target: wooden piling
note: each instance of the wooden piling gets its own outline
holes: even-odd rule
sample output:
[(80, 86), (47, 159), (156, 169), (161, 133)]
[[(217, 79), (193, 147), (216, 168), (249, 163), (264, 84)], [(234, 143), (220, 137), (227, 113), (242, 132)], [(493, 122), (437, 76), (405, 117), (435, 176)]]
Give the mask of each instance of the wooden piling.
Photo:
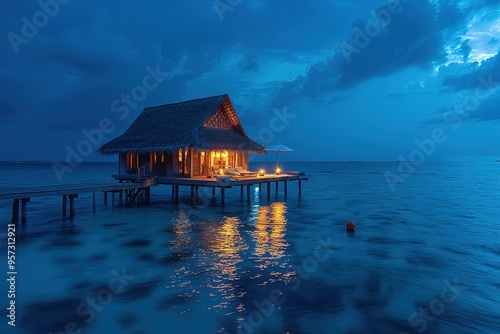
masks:
[(278, 193), (278, 189), (279, 191), (278, 186), (279, 182), (277, 180), (276, 182), (276, 188), (275, 191), (277, 195)]
[(22, 209), (22, 224), (25, 225), (27, 221), (27, 203), (31, 201), (30, 200), (29, 198), (23, 198), (25, 199), (21, 199)]
[(12, 223), (17, 224), (19, 221), (19, 201), (18, 199), (14, 199), (13, 202), (12, 220)]
[(179, 203), (179, 186), (177, 183), (175, 186), (175, 194), (174, 203), (177, 204)]
[(70, 209), (70, 216), (68, 217), (73, 218), (75, 216), (76, 212), (75, 208), (74, 207), (74, 199), (78, 197), (78, 194), (71, 194), (69, 195)]
[(62, 214), (64, 218), (67, 214), (67, 195), (63, 195), (62, 198)]
[(267, 199), (270, 200), (271, 184), (270, 182), (267, 182)]
[(107, 201), (107, 194), (109, 193), (105, 192), (104, 193), (104, 202), (106, 205)]
[(115, 193), (114, 191), (111, 193), (112, 197), (112, 208), (114, 211), (116, 203), (115, 202)]
[(282, 181), (284, 182), (284, 198), (287, 198), (287, 182), (286, 180)]
[(298, 182), (298, 196), (300, 197), (302, 192), (301, 189), (302, 191), (301, 186), (301, 181), (303, 181), (299, 179)]
[(222, 190), (220, 190), (221, 196), (221, 206), (224, 207), (225, 205), (225, 188), (223, 187), (219, 188)]
[(251, 202), (250, 193), (250, 185), (247, 184), (247, 203), (250, 203)]

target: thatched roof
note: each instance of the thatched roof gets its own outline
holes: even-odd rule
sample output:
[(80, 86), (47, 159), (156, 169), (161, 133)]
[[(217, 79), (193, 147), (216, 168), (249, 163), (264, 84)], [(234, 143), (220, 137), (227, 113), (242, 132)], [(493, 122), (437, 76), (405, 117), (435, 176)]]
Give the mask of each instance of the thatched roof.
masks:
[(248, 137), (245, 133), (228, 95), (228, 94), (192, 100), (188, 101), (145, 108), (135, 121), (130, 126), (125, 133), (103, 145), (98, 152), (109, 155), (125, 152), (140, 153), (148, 153), (152, 151), (161, 152), (172, 152), (182, 148), (190, 147), (210, 150), (223, 149), (265, 154), (264, 148)]

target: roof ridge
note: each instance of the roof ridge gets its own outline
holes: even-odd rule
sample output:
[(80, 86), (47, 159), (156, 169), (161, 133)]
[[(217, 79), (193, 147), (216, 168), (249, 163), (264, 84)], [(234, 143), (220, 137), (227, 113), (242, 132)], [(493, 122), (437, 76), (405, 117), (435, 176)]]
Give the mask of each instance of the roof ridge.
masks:
[(224, 97), (228, 97), (229, 96), (226, 92), (226, 94), (214, 95), (214, 96), (198, 98), (182, 101), (171, 103), (164, 104), (152, 106), (145, 107), (143, 110), (146, 110), (160, 107), (171, 106), (179, 104), (183, 104), (193, 102), (218, 98)]

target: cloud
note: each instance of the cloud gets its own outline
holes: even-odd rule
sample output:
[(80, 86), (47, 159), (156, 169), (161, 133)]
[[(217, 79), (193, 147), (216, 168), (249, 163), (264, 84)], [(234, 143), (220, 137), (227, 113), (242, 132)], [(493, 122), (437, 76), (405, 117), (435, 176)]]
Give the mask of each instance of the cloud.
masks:
[(443, 88), (447, 91), (456, 92), (468, 89), (474, 89), (476, 88), (484, 90), (490, 90), (494, 89), (500, 85), (500, 52), (497, 55), (486, 60), (480, 63), (475, 62), (471, 64), (457, 65), (456, 73), (448, 75), (443, 79), (442, 84)]
[(467, 62), (470, 54), (472, 50), (472, 48), (468, 45), (469, 41), (467, 38), (461, 45), (460, 49), (462, 57), (464, 62)]
[(256, 60), (254, 56), (253, 56), (246, 55), (241, 57), (239, 63), (238, 61), (238, 66), (240, 70), (244, 72), (259, 71), (259, 64)]
[[(500, 120), (500, 111), (498, 108), (500, 101), (500, 53), (495, 56), (488, 59), (480, 63), (477, 62), (465, 64), (453, 63), (439, 68), (438, 80), (441, 84), (441, 93), (448, 94), (453, 93), (461, 99), (453, 105), (447, 106), (440, 109), (428, 119), (423, 121), (421, 125), (431, 125), (445, 123), (446, 118), (453, 119), (453, 115), (457, 115), (462, 121), (472, 122), (495, 121)], [(447, 118), (446, 115), (452, 115)]]
[[(437, 64), (444, 63), (447, 58), (446, 47), (450, 40), (463, 33), (467, 29), (466, 24), (472, 15), (481, 8), (477, 3), (467, 4), (449, 1), (437, 2), (411, 0), (402, 2), (400, 10), (390, 16), (387, 24), (382, 24), (380, 32), (376, 35), (377, 25), (380, 29), (380, 17), (378, 24), (361, 18), (356, 20), (352, 23), (354, 31), (349, 42), (340, 44), (340, 48), (329, 58), (310, 67), (307, 73), (298, 76), (290, 82), (284, 82), (273, 100), (272, 105), (278, 107), (292, 103), (300, 98), (317, 99), (326, 95), (334, 95), (353, 88), (374, 78), (387, 76), (408, 67), (431, 68)], [(376, 9), (375, 13), (387, 13), (390, 3)], [(463, 44), (461, 53), (465, 56), (467, 52), (467, 44)], [(492, 4), (488, 3), (481, 3), (485, 6)]]

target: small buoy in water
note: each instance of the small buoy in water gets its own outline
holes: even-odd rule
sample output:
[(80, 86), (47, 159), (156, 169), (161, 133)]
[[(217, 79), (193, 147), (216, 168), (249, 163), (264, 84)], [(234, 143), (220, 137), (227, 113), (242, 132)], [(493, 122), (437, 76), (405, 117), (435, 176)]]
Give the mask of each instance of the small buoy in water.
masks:
[(355, 229), (355, 223), (351, 221), (349, 221), (348, 223), (347, 221), (346, 227), (347, 231), (354, 231)]

